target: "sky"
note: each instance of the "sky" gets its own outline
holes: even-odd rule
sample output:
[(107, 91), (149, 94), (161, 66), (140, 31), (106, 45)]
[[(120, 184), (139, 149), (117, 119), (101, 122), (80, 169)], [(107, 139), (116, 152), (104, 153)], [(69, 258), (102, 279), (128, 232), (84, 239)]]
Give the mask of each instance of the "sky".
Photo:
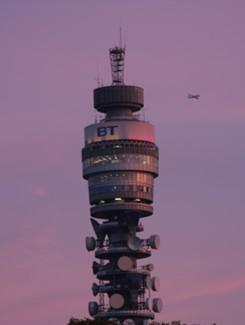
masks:
[[(7, 325), (19, 324), (32, 325), (65, 325), (70, 317), (83, 317), (88, 315), (87, 302), (94, 299), (91, 293), (91, 285), (94, 280), (91, 270), (93, 255), (85, 250), (84, 236), (94, 234), (90, 225), (87, 183), (82, 178), (80, 150), (83, 145), (83, 128), (94, 121), (92, 90), (97, 86), (97, 77), (103, 78), (103, 85), (111, 84), (108, 49), (118, 43), (121, 24), (126, 45), (125, 83), (144, 87), (145, 93), (144, 116), (155, 125), (157, 141), (160, 151), (160, 174), (155, 183), (154, 215), (144, 221), (145, 229), (144, 237), (157, 232), (161, 237), (161, 247), (150, 259), (155, 265), (154, 274), (161, 278), (160, 294), (164, 303), (164, 310), (157, 318), (166, 321), (174, 319), (205, 325), (215, 322), (220, 325), (240, 324), (244, 323), (245, 279), (245, 220), (245, 170), (245, 84), (244, 0), (164, 0), (142, 1), (82, 0), (0, 0), (0, 146), (1, 150), (0, 169), (0, 253), (1, 261), (0, 284), (0, 323)], [(200, 94), (200, 101), (187, 99), (188, 92)]]

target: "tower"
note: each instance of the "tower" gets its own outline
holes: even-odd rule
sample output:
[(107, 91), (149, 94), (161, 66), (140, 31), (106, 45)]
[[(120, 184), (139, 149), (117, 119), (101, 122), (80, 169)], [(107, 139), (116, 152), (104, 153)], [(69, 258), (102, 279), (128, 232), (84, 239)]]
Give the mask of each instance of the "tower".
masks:
[(92, 292), (94, 296), (98, 296), (98, 300), (89, 302), (89, 314), (95, 318), (112, 319), (119, 325), (139, 325), (154, 324), (154, 312), (161, 312), (162, 306), (161, 298), (151, 298), (151, 292), (159, 290), (159, 278), (150, 276), (154, 265), (144, 263), (144, 259), (150, 257), (153, 250), (159, 248), (160, 240), (158, 235), (153, 235), (148, 238), (141, 239), (137, 234), (144, 230), (142, 219), (151, 216), (153, 212), (153, 196), (154, 178), (158, 176), (158, 149), (155, 143), (154, 128), (151, 124), (140, 119), (136, 112), (140, 111), (144, 104), (143, 88), (124, 84), (124, 70), (125, 48), (120, 45), (109, 50), (112, 74), (112, 85), (94, 89), (94, 106), (97, 111), (104, 114), (104, 118), (97, 122), (85, 128), (85, 145), (82, 151), (83, 177), (88, 181), (91, 221), (96, 237), (86, 237), (86, 247), (88, 251), (93, 251), (97, 260), (93, 262), (92, 269), (98, 281), (92, 284)]

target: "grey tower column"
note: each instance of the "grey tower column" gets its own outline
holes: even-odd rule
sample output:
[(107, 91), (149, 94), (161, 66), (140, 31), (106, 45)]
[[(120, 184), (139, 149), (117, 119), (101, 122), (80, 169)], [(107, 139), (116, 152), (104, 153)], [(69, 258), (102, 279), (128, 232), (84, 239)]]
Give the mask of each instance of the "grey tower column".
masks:
[(110, 54), (112, 73), (112, 85), (94, 89), (94, 107), (99, 112), (105, 114), (102, 120), (85, 128), (85, 145), (82, 151), (83, 177), (88, 181), (91, 221), (96, 237), (86, 237), (86, 247), (88, 251), (93, 251), (96, 259), (93, 263), (92, 269), (98, 281), (92, 284), (92, 292), (94, 296), (98, 296), (98, 300), (89, 302), (89, 314), (95, 318), (101, 318), (114, 320), (121, 325), (140, 325), (153, 324), (154, 313), (162, 310), (162, 303), (160, 298), (152, 298), (152, 291), (159, 291), (159, 278), (150, 276), (154, 265), (144, 263), (144, 259), (150, 257), (153, 249), (158, 249), (160, 244), (159, 236), (153, 235), (148, 238), (142, 238), (137, 234), (144, 230), (141, 219), (152, 215), (154, 179), (158, 174), (158, 149), (155, 143), (154, 128), (150, 123), (141, 120), (135, 112), (139, 111), (144, 105), (143, 88), (123, 84), (125, 48), (120, 47), (110, 48)]

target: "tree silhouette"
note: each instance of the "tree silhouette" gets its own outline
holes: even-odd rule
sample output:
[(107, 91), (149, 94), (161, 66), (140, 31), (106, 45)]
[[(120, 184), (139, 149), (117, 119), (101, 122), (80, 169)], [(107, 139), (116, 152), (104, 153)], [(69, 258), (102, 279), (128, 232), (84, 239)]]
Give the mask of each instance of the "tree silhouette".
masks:
[(107, 320), (98, 319), (92, 320), (87, 318), (82, 320), (77, 319), (75, 318), (71, 318), (68, 324), (69, 325), (111, 325), (116, 324), (112, 322)]
[[(115, 325), (115, 323), (111, 321), (101, 319), (97, 319), (93, 320), (86, 318), (82, 320), (77, 319), (72, 317), (67, 325)], [(161, 322), (160, 321), (159, 325), (188, 325), (185, 323), (180, 322), (182, 321), (173, 321), (169, 323)], [(213, 323), (213, 325), (216, 325), (216, 323)], [(194, 325), (198, 325), (200, 324), (196, 324)]]

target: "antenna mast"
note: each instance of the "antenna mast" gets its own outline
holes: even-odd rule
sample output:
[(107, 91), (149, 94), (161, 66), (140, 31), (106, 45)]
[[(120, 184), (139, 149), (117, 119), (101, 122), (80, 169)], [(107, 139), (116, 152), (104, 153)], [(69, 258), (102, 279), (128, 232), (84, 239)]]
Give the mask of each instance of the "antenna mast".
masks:
[(121, 26), (120, 29), (120, 39), (119, 46), (116, 46), (110, 49), (109, 50), (110, 59), (112, 76), (112, 85), (119, 85), (124, 84), (124, 75), (125, 51), (126, 53), (125, 45), (123, 48), (122, 43), (122, 37)]

